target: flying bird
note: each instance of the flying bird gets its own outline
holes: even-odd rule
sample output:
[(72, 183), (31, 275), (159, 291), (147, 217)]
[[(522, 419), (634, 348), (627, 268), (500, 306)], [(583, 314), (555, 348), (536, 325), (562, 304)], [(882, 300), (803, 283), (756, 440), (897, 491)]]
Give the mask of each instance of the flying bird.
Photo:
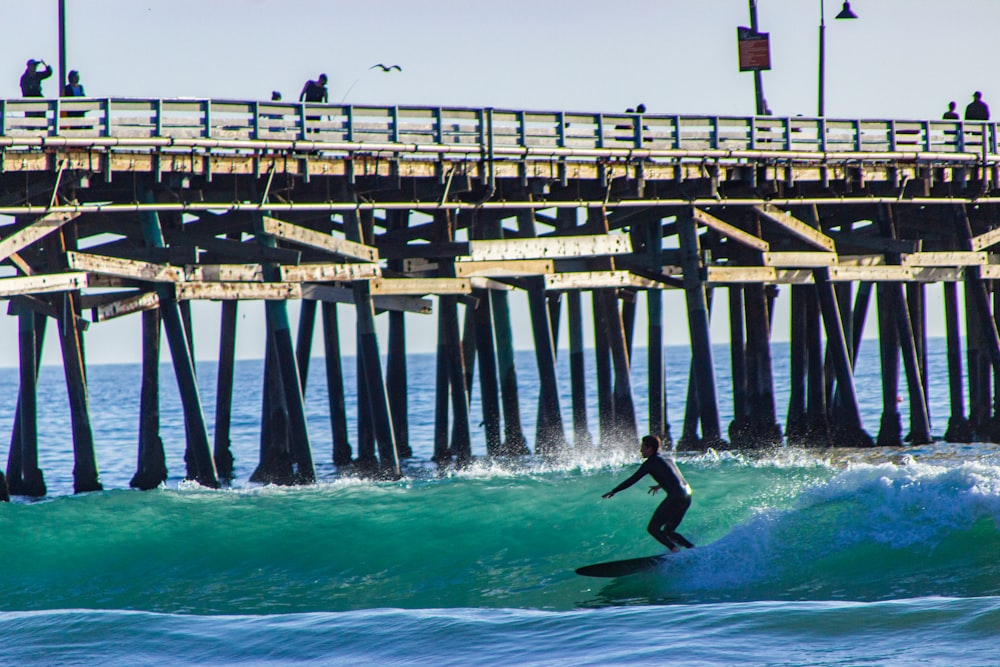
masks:
[(384, 72), (388, 72), (392, 70), (402, 71), (401, 67), (397, 65), (390, 65), (388, 66), (380, 63), (368, 68), (373, 69), (380, 68)]

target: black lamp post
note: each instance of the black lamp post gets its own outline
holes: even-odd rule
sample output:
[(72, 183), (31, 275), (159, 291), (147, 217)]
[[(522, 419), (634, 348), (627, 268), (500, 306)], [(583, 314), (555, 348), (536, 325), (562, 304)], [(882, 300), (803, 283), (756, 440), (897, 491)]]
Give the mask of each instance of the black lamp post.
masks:
[[(822, 118), (825, 114), (825, 26), (824, 1), (820, 0), (821, 18), (819, 29), (819, 61), (818, 84), (818, 116)], [(841, 11), (836, 15), (835, 19), (858, 19), (857, 15), (851, 10), (849, 1), (845, 1)]]

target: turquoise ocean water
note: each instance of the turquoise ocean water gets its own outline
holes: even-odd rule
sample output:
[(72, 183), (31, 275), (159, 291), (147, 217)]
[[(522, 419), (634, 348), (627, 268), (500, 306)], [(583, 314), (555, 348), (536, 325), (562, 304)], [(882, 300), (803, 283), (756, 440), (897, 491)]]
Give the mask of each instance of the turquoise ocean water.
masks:
[[(239, 363), (233, 439), (238, 478), (231, 490), (205, 490), (183, 482), (183, 426), (168, 366), (163, 368), (163, 430), (172, 480), (163, 489), (143, 493), (126, 489), (135, 466), (139, 367), (99, 365), (89, 369), (92, 415), (105, 491), (73, 497), (71, 445), (61, 368), (43, 369), (39, 403), (45, 406), (40, 445), (49, 498), (0, 505), (0, 665), (70, 664), (565, 665), (899, 664), (1000, 665), (1000, 448), (946, 443), (890, 450), (788, 449), (752, 454), (713, 452), (677, 456), (696, 496), (681, 531), (699, 545), (646, 574), (607, 580), (578, 577), (572, 569), (591, 562), (653, 554), (662, 550), (643, 530), (655, 504), (642, 483), (606, 502), (599, 497), (635, 469), (639, 452), (570, 451), (553, 459), (530, 458), (501, 464), (481, 458), (466, 470), (438, 469), (431, 464), (433, 357), (414, 355), (410, 360), (412, 444), (417, 455), (400, 482), (373, 482), (337, 475), (330, 462), (330, 438), (323, 382), (313, 376), (307, 394), (312, 444), (321, 482), (305, 488), (260, 487), (247, 483), (258, 451), (261, 363)], [(875, 344), (865, 343), (858, 379), (866, 426), (877, 429), (880, 389)], [(948, 413), (943, 344), (931, 341), (931, 399), (935, 433), (945, 430)], [(670, 414), (675, 436), (682, 416), (687, 351), (671, 349)], [(518, 355), (523, 411), (530, 440), (537, 390), (530, 355)], [(16, 394), (16, 369), (0, 369), (0, 433), (9, 433)], [(643, 354), (636, 351), (635, 391), (641, 423), (645, 415)], [(207, 415), (212, 413), (214, 365), (199, 364)], [(727, 383), (724, 348), (716, 348), (720, 386)], [(783, 376), (784, 349), (776, 346), (776, 375)], [(780, 412), (786, 404), (786, 390), (778, 384)], [(485, 448), (477, 430), (475, 452)]]

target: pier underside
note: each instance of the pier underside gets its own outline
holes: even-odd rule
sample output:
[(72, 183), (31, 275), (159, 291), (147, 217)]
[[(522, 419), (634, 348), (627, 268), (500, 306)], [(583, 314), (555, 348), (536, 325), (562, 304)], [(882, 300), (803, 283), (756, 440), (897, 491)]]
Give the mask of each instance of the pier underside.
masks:
[[(961, 150), (930, 150), (923, 144), (868, 147), (859, 139), (845, 150), (795, 149), (788, 118), (780, 147), (764, 146), (753, 122), (750, 144), (737, 148), (644, 140), (657, 121), (625, 115), (613, 127), (632, 144), (599, 141), (593, 145), (504, 143), (492, 114), (478, 109), (474, 144), (437, 138), (422, 144), (339, 135), (335, 141), (302, 125), (298, 136), (214, 138), (116, 138), (89, 125), (79, 132), (0, 132), (1, 295), (19, 324), (20, 392), (2, 494), (45, 495), (44, 476), (38, 465), (36, 390), (39, 351), (46, 333), (59, 340), (70, 400), (77, 492), (101, 489), (90, 424), (85, 362), (86, 330), (128, 315), (142, 331), (143, 387), (136, 488), (153, 488), (167, 479), (158, 421), (158, 364), (161, 330), (166, 335), (185, 412), (187, 477), (214, 487), (234, 477), (228, 434), (239, 301), (265, 299), (267, 335), (261, 453), (252, 481), (307, 484), (317, 476), (302, 400), (317, 315), (322, 321), (335, 464), (394, 477), (408, 456), (407, 317), (435, 317), (438, 337), (434, 457), (439, 463), (471, 459), (473, 438), (484, 437), (488, 455), (556, 454), (568, 447), (634, 447), (641, 429), (689, 450), (726, 447), (902, 445), (898, 398), (902, 360), (912, 444), (929, 442), (926, 290), (944, 289), (951, 414), (948, 440), (999, 440), (995, 377), (1000, 375), (997, 298), (1000, 189), (993, 125), (963, 129)], [(687, 392), (683, 428), (675, 435), (669, 427), (663, 348), (663, 290), (683, 291), (692, 356)], [(220, 301), (221, 334), (214, 420), (203, 412), (191, 349), (191, 300)], [(884, 404), (877, 434), (862, 425), (854, 383), (855, 354), (868, 312), (878, 321)], [(512, 327), (530, 327), (540, 388), (536, 433), (522, 431)], [(789, 406), (776, 406), (771, 341), (775, 298), (791, 299)], [(708, 327), (713, 302), (729, 314), (732, 387), (717, 387)], [(359, 430), (352, 447), (348, 437), (340, 336), (357, 336)], [(568, 330), (572, 401), (563, 406), (556, 380), (556, 342), (563, 319)], [(638, 372), (648, 376), (649, 415), (636, 415), (630, 378)], [(512, 323), (510, 299), (521, 291), (527, 299), (527, 322)], [(484, 418), (478, 437), (469, 418), (473, 381)], [(357, 332), (339, 331), (340, 307), (354, 309)], [(292, 333), (287, 310), (288, 300), (302, 301), (298, 330)], [(647, 369), (631, 365), (633, 345), (648, 346)], [(719, 415), (718, 391), (732, 391), (733, 415)], [(636, 332), (636, 309), (646, 307), (647, 332)], [(596, 388), (583, 381), (589, 359), (596, 365)], [(594, 352), (582, 349), (586, 326), (593, 327)], [(597, 392), (598, 415), (587, 415), (587, 396)], [(960, 314), (970, 335), (960, 336)]]

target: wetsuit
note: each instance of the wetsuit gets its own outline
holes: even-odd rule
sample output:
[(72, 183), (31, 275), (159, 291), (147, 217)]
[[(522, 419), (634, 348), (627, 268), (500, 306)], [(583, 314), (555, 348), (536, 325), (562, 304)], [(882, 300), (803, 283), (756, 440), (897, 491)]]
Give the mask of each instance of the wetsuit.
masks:
[(676, 530), (691, 503), (691, 489), (673, 460), (666, 460), (656, 454), (647, 458), (635, 473), (611, 491), (615, 494), (632, 486), (649, 473), (668, 496), (656, 509), (647, 527), (648, 533), (671, 550), (678, 544), (687, 548), (693, 548), (693, 544), (681, 535)]

